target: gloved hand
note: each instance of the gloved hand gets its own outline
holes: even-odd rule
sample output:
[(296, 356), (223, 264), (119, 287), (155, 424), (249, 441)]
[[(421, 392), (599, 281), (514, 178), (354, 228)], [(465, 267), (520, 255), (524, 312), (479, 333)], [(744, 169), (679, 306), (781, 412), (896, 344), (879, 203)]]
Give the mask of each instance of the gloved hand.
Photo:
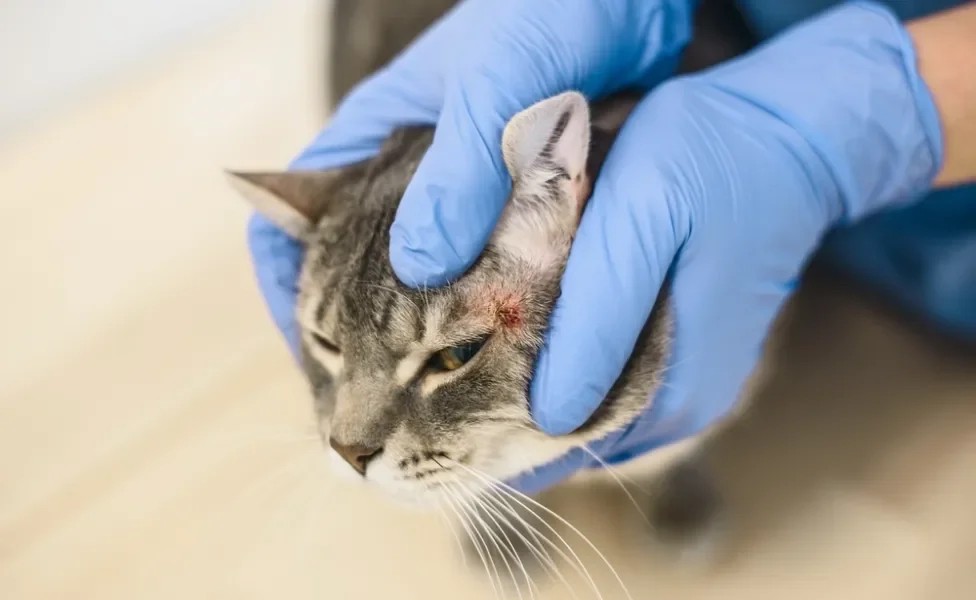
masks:
[[(506, 122), (517, 112), (549, 96), (575, 88), (594, 98), (629, 86), (652, 86), (674, 72), (681, 51), (690, 38), (693, 0), (465, 0), (431, 28), (387, 68), (353, 90), (341, 104), (327, 127), (291, 165), (298, 169), (326, 169), (372, 157), (395, 126), (420, 123), (439, 124), (436, 139), (403, 200), (391, 233), (391, 259), (397, 275), (408, 285), (438, 285), (463, 271), (483, 249), (512, 185), (501, 157), (501, 133)], [(299, 344), (295, 320), (296, 284), (303, 248), (257, 214), (249, 223), (248, 239), (258, 283), (274, 319), (296, 354)]]
[[(781, 35), (749, 55), (705, 73), (671, 80), (645, 98), (628, 120), (607, 159), (573, 245), (546, 352), (541, 356), (533, 383), (534, 416), (543, 428), (555, 434), (570, 432), (589, 417), (621, 371), (666, 274), (672, 266), (676, 348), (662, 388), (649, 411), (627, 428), (594, 445), (592, 450), (611, 464), (702, 431), (729, 413), (759, 357), (765, 337), (807, 261), (831, 226), (858, 220), (874, 212), (918, 199), (928, 190), (942, 162), (942, 140), (936, 107), (917, 71), (911, 40), (893, 15), (876, 3), (848, 3)], [(586, 453), (577, 452), (516, 482), (522, 490), (533, 491), (549, 486), (578, 469), (600, 464)]]
[[(650, 410), (626, 429), (594, 445), (594, 451), (612, 463), (700, 431), (727, 413), (757, 359), (765, 334), (804, 264), (829, 227), (914, 198), (926, 190), (941, 161), (941, 142), (934, 104), (916, 72), (911, 45), (903, 29), (886, 10), (875, 5), (848, 4), (786, 34), (747, 57), (703, 74), (670, 81), (651, 94), (632, 115), (607, 159), (573, 247), (546, 351), (541, 354), (532, 389), (533, 412), (540, 426), (554, 435), (569, 432), (584, 422), (621, 371), (667, 270), (675, 263), (673, 292), (677, 323), (675, 353), (662, 390)], [(316, 144), (323, 153), (309, 152), (307, 166), (330, 166), (370, 154), (391, 123), (442, 113), (437, 138), (403, 202), (393, 234), (394, 268), (407, 283), (435, 282), (460, 271), (478, 254), (506, 195), (508, 182), (494, 142), (506, 118), (537, 100), (571, 88), (582, 88), (591, 97), (640, 79), (639, 74), (623, 78), (615, 60), (566, 59), (566, 39), (579, 41), (585, 32), (570, 36), (538, 19), (559, 19), (559, 12), (543, 11), (525, 27), (510, 27), (539, 3), (526, 3), (511, 13), (502, 12), (458, 65), (469, 65), (445, 78), (427, 73), (427, 82), (443, 80), (442, 106), (408, 84), (425, 83), (425, 68), (407, 59), (430, 49), (469, 4), (444, 21), (390, 69), (357, 91)], [(541, 490), (593, 461), (579, 451), (515, 483), (525, 491)], [(294, 281), (287, 265), (278, 284)], [(361, 120), (349, 116), (372, 108), (376, 110)], [(651, 44), (676, 37), (670, 34), (651, 38)], [(270, 262), (257, 253), (258, 271)], [(353, 105), (357, 93), (363, 95), (362, 109)], [(622, 48), (629, 49), (632, 37), (622, 36)], [(410, 81), (394, 86), (398, 72)], [(662, 30), (641, 26), (644, 36)], [(652, 59), (642, 73), (655, 73)], [(482, 82), (499, 81), (498, 90)]]

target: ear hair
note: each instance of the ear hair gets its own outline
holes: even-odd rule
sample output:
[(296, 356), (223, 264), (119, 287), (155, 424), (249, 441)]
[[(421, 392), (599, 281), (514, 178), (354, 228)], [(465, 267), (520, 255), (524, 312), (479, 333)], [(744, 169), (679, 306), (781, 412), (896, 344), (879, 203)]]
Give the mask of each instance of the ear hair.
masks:
[(296, 239), (303, 240), (329, 210), (341, 175), (341, 169), (326, 171), (239, 172), (226, 171), (229, 183), (264, 216)]
[(512, 196), (501, 218), (493, 240), (493, 245), (541, 268), (547, 268), (565, 259), (583, 207), (589, 195), (587, 168), (591, 131), (589, 106), (585, 98), (577, 92), (567, 92), (542, 101), (515, 115), (506, 126), (502, 138), (503, 157), (513, 180)]

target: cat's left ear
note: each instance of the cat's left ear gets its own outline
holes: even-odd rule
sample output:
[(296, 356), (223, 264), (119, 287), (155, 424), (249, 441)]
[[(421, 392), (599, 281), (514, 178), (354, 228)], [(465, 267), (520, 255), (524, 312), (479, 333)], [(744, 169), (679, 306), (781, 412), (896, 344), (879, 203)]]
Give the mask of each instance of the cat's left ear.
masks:
[(314, 229), (321, 219), (337, 209), (339, 187), (342, 180), (342, 168), (325, 171), (243, 172), (226, 171), (229, 182), (261, 214), (294, 238), (304, 240)]

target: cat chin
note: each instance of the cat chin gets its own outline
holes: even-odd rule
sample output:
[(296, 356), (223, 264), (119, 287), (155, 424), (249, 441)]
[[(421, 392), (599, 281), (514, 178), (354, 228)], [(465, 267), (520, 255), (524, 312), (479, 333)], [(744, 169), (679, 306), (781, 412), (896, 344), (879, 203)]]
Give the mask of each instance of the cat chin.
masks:
[(555, 461), (564, 456), (581, 443), (578, 436), (552, 437), (537, 431), (526, 431), (519, 436), (501, 445), (484, 470), (494, 478), (507, 481), (536, 470)]

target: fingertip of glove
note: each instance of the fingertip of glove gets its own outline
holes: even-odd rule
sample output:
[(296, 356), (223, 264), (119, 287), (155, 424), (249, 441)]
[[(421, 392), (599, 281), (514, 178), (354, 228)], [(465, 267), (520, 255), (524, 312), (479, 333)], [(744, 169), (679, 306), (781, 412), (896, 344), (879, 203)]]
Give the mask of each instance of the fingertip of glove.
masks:
[(396, 218), (391, 230), (391, 260), (396, 275), (408, 286), (441, 285), (461, 275), (475, 260), (484, 248), (496, 224), (509, 193), (508, 173), (501, 158), (500, 143), (501, 132), (485, 134), (484, 130), (490, 131), (496, 126), (483, 123), (494, 112), (485, 107), (475, 110), (465, 101), (464, 95), (456, 90), (444, 107), (432, 142), (412, 177), (398, 208)]
[[(459, 274), (466, 266), (452, 245), (438, 219), (436, 210), (429, 211), (422, 206), (417, 210), (405, 210), (400, 212), (390, 231), (390, 260), (395, 274), (405, 285), (415, 288), (427, 286), (434, 287), (442, 285)], [(419, 202), (429, 201), (422, 198)]]
[(428, 248), (414, 246), (409, 240), (409, 234), (401, 229), (391, 229), (391, 249), (390, 260), (395, 274), (400, 281), (409, 287), (415, 288), (440, 286), (447, 282), (455, 272), (449, 265), (445, 265), (441, 254)]
[(552, 436), (561, 436), (570, 434), (578, 428), (578, 424), (570, 419), (560, 416), (558, 412), (544, 409), (539, 409), (534, 416), (538, 427), (546, 434)]
[(550, 379), (549, 356), (547, 352), (543, 351), (538, 360), (534, 376), (530, 388), (532, 415), (538, 427), (547, 435), (556, 436), (568, 435), (580, 427), (585, 420), (581, 419), (574, 408), (586, 404), (575, 401), (579, 399), (562, 393)]
[(483, 249), (497, 219), (498, 205), (485, 190), (494, 188), (479, 181), (470, 183), (477, 175), (466, 176), (464, 172), (437, 161), (436, 156), (428, 155), (424, 160), (430, 159), (433, 163), (422, 163), (406, 191), (398, 209), (396, 219), (390, 230), (390, 255), (395, 274), (404, 284), (413, 287), (442, 285), (460, 276), (474, 261)]

